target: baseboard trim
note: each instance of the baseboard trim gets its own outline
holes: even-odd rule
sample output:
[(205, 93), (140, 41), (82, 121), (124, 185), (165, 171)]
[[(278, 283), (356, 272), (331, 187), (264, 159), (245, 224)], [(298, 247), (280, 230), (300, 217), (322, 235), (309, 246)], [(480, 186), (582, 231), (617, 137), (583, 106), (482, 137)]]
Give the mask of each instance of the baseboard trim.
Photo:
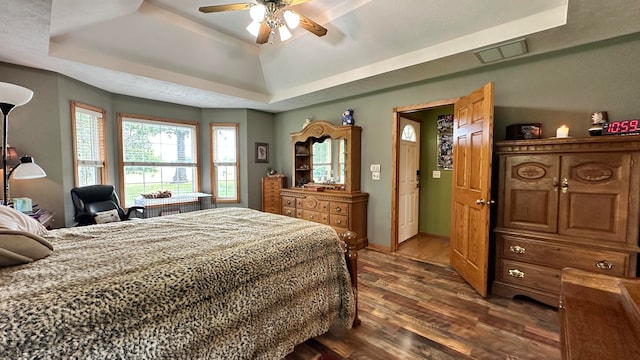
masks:
[(369, 242), (367, 246), (367, 249), (385, 253), (391, 253), (391, 248), (387, 246), (380, 245)]

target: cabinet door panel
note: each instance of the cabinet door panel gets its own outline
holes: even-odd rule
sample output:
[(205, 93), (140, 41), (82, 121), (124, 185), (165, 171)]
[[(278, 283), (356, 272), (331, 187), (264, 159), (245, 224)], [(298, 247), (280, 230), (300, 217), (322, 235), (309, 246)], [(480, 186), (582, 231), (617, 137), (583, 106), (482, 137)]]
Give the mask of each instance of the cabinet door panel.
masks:
[(559, 160), (558, 155), (543, 155), (529, 156), (523, 155), (521, 156), (508, 156), (505, 163), (504, 184), (504, 227), (548, 232), (557, 232), (557, 215)]
[(561, 183), (559, 228), (557, 233), (573, 236), (577, 236), (624, 243), (627, 239), (627, 229), (626, 225), (629, 206), (631, 166), (631, 153), (586, 153), (585, 154), (563, 155), (561, 172), (562, 176)]

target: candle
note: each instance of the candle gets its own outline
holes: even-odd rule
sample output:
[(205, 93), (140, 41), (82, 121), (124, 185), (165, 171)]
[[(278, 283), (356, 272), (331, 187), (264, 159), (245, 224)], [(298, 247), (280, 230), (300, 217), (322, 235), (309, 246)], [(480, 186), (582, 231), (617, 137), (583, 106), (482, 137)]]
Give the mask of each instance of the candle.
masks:
[(568, 137), (569, 128), (567, 126), (563, 125), (561, 127), (557, 128), (556, 135), (557, 138), (564, 138)]

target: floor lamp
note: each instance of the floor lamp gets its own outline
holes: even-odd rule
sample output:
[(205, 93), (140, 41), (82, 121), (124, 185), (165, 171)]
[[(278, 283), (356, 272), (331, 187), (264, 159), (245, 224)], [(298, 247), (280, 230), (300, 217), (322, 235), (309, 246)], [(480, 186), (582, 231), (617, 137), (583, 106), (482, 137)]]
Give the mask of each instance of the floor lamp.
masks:
[(8, 125), (8, 115), (15, 107), (23, 105), (29, 102), (33, 95), (33, 91), (30, 90), (21, 86), (8, 83), (0, 82), (0, 111), (2, 111), (3, 117), (2, 161), (3, 179), (3, 204), (8, 206), (8, 188), (9, 174), (7, 170), (7, 147)]

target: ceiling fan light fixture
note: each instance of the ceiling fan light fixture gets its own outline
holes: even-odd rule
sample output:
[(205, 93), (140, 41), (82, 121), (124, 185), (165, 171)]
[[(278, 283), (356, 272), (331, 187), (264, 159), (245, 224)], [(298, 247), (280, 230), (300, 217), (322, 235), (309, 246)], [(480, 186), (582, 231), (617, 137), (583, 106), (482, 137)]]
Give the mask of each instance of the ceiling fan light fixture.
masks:
[(257, 37), (259, 33), (261, 25), (262, 24), (258, 21), (253, 20), (246, 28), (246, 29), (249, 33), (255, 37)]
[(289, 10), (286, 10), (283, 15), (285, 21), (287, 25), (290, 29), (294, 29), (297, 28), (300, 22), (300, 16), (295, 13)]
[(251, 17), (254, 22), (260, 22), (264, 20), (265, 15), (266, 11), (266, 7), (261, 4), (257, 4), (251, 7), (249, 12)]
[(279, 29), (280, 40), (283, 41), (285, 41), (292, 37), (292, 35), (288, 28), (283, 24), (281, 25), (280, 25), (278, 29)]

